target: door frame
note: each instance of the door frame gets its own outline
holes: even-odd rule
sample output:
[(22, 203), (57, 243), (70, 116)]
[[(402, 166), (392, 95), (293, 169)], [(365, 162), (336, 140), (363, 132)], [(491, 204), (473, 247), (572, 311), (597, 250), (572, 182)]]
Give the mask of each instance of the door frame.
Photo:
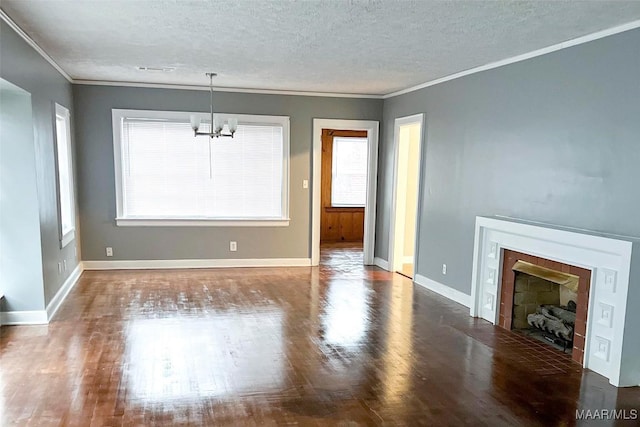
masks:
[(393, 171), (392, 202), (389, 236), (389, 250), (388, 269), (391, 273), (396, 271), (395, 265), (396, 259), (395, 249), (396, 231), (396, 225), (398, 210), (397, 190), (399, 169), (400, 127), (415, 124), (420, 124), (420, 135), (418, 153), (418, 177), (417, 192), (416, 223), (413, 261), (414, 269), (414, 281), (417, 274), (416, 262), (418, 258), (419, 238), (419, 215), (422, 197), (421, 198), (423, 155), (423, 147), (425, 131), (425, 113), (419, 113), (409, 116), (396, 118), (394, 122), (394, 137), (393, 158), (394, 156)]
[(311, 237), (311, 266), (319, 266), (320, 256), (321, 194), (322, 129), (351, 130), (367, 131), (368, 148), (367, 183), (367, 194), (365, 207), (363, 252), (365, 265), (372, 265), (374, 256), (376, 211), (377, 169), (379, 131), (379, 122), (367, 120), (323, 119), (313, 118), (312, 184)]

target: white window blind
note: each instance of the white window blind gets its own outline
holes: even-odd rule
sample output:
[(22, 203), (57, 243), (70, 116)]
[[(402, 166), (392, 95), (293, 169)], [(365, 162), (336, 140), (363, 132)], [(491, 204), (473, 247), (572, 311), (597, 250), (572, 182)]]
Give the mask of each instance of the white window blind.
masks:
[(56, 154), (58, 178), (58, 197), (60, 226), (60, 237), (61, 247), (65, 246), (75, 238), (75, 216), (73, 174), (71, 147), (70, 115), (68, 110), (56, 103), (55, 110)]
[(332, 206), (339, 207), (364, 207), (366, 202), (367, 155), (367, 138), (339, 137), (333, 137), (331, 200)]
[(215, 219), (222, 220), (265, 219), (282, 219), (286, 217), (285, 152), (285, 130), (282, 124), (240, 123), (234, 138), (218, 138), (194, 137), (186, 114), (184, 120), (123, 117), (121, 121), (121, 168), (122, 218), (175, 219)]

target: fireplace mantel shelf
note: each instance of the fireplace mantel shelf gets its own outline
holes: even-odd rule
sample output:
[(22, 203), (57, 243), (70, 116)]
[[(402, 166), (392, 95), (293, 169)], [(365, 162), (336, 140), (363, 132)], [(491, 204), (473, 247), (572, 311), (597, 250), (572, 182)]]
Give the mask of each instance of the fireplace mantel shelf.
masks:
[(583, 363), (585, 367), (603, 375), (615, 386), (640, 386), (640, 335), (637, 328), (624, 327), (640, 324), (640, 310), (630, 310), (630, 300), (640, 304), (640, 289), (629, 287), (630, 279), (640, 279), (640, 262), (632, 258), (633, 249), (637, 247), (636, 254), (640, 252), (640, 243), (637, 239), (535, 223), (509, 218), (487, 217), (476, 217), (471, 302), (471, 316), (485, 319), (497, 325), (500, 294), (502, 250), (507, 249), (591, 270), (585, 351)]

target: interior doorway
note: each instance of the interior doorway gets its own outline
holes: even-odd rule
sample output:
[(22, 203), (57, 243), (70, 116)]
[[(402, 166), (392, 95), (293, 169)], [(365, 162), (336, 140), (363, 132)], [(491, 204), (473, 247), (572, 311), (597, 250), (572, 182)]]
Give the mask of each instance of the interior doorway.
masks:
[(367, 145), (367, 132), (354, 130), (322, 129), (321, 197), (321, 228), (320, 232), (321, 262), (324, 266), (338, 261), (342, 264), (346, 263), (363, 265), (362, 255), (364, 231), (364, 218), (366, 199)]
[[(37, 188), (37, 160), (34, 139), (34, 125), (31, 94), (7, 81), (0, 78), (0, 213), (0, 294), (4, 299), (0, 298), (0, 312), (36, 313), (35, 307), (45, 308), (44, 293), (39, 199)], [(11, 318), (4, 318), (5, 323), (12, 323)]]
[[(320, 262), (320, 246), (322, 231), (322, 220), (325, 219), (325, 241), (329, 244), (349, 245), (348, 240), (360, 239), (357, 232), (362, 221), (362, 236), (359, 251), (363, 263), (367, 265), (373, 264), (377, 175), (377, 152), (379, 123), (374, 121), (331, 119), (313, 119), (313, 127), (312, 190), (311, 263), (316, 267)], [(331, 136), (331, 168), (325, 163), (325, 175), (332, 174), (331, 189), (325, 184), (324, 202), (322, 181), (323, 167), (323, 140), (327, 141)], [(366, 159), (366, 175), (354, 174), (349, 153), (358, 151), (361, 164)], [(340, 170), (333, 170), (339, 164), (333, 161), (334, 152), (333, 147), (337, 143), (340, 152), (348, 152)], [(350, 189), (358, 187), (362, 190), (364, 179), (364, 206), (361, 206), (363, 194), (359, 192), (357, 203), (350, 203), (353, 199)], [(340, 191), (335, 192), (336, 187), (335, 176), (341, 180)], [(325, 158), (329, 155), (325, 141)], [(323, 216), (323, 211), (335, 215)], [(362, 151), (366, 143), (366, 154)], [(332, 239), (337, 243), (328, 243)]]
[(367, 145), (367, 131), (323, 129), (322, 134), (321, 199), (321, 228), (320, 239), (321, 245), (343, 243), (362, 247), (364, 232), (364, 217), (366, 201)]
[(393, 205), (389, 254), (389, 262), (390, 270), (404, 275), (413, 279), (415, 272), (415, 261), (417, 257), (418, 213), (419, 189), (421, 162), (421, 154), (423, 127), (423, 114), (410, 116), (396, 119), (394, 133), (395, 161), (395, 169)]

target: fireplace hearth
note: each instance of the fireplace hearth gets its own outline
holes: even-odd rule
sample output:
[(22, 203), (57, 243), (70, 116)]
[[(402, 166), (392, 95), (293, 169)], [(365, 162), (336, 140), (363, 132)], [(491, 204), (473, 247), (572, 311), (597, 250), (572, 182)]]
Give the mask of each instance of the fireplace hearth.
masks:
[[(509, 330), (523, 331), (538, 330), (542, 339), (551, 342), (565, 349), (570, 349), (573, 361), (583, 364), (591, 274), (589, 270), (520, 252), (503, 248), (501, 255), (503, 265), (499, 314), (499, 326)], [(570, 311), (569, 307), (573, 307), (575, 312)]]
[[(640, 287), (629, 285), (640, 278), (640, 239), (615, 236), (505, 218), (476, 217), (476, 223), (470, 311), (471, 316), (479, 317), (506, 329), (519, 331), (519, 327), (541, 334), (545, 340), (555, 341), (558, 335), (568, 337), (570, 333), (560, 328), (571, 325), (560, 317), (566, 314), (548, 306), (565, 308), (570, 312), (575, 301), (575, 322), (573, 326), (572, 359), (587, 368), (603, 375), (615, 386), (640, 386), (640, 339), (636, 327), (640, 322), (640, 310), (634, 310), (634, 301), (640, 301)], [(516, 279), (521, 273), (512, 269), (518, 260), (577, 277), (578, 281), (574, 297), (570, 297), (571, 286), (555, 283), (555, 292), (547, 285), (529, 287), (516, 298)], [(531, 314), (543, 314), (542, 308), (547, 309), (543, 329), (532, 329), (528, 322), (543, 324), (543, 319)], [(511, 258), (509, 251), (519, 255)], [(552, 328), (555, 319), (561, 320)]]

